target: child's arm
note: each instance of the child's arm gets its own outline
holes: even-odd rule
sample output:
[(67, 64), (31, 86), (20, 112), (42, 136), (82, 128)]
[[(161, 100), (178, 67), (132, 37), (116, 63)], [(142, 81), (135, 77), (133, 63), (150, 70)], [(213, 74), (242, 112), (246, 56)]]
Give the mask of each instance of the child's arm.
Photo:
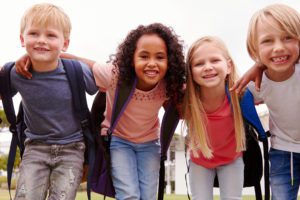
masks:
[(88, 66), (91, 70), (92, 68), (95, 63), (95, 61), (85, 58), (76, 56), (72, 54), (66, 53), (62, 53), (60, 56), (60, 58), (71, 59), (77, 60), (82, 62), (88, 65)]
[(28, 71), (31, 66), (31, 62), (27, 54), (24, 55), (17, 60), (15, 64), (16, 70), (16, 72), (24, 76), (29, 79), (33, 78), (32, 77), (32, 74)]
[[(30, 79), (32, 78), (32, 74), (28, 71), (31, 65), (30, 59), (29, 58), (27, 54), (24, 55), (16, 61), (16, 72)], [(77, 56), (67, 53), (62, 53), (60, 56), (61, 58), (72, 59), (78, 60), (88, 65), (89, 68), (91, 69), (95, 63), (95, 61), (86, 58), (78, 57)]]
[(261, 83), (263, 71), (267, 68), (266, 67), (260, 64), (256, 63), (237, 81), (230, 89), (230, 91), (234, 90), (238, 93), (240, 93), (247, 85), (250, 81), (254, 81), (256, 90), (259, 91)]

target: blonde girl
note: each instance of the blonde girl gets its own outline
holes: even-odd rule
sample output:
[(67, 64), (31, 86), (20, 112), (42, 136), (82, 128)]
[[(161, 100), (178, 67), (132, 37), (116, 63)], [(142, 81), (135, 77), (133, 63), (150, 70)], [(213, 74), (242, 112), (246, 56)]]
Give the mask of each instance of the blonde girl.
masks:
[(227, 88), (231, 88), (237, 78), (236, 67), (224, 43), (216, 37), (207, 36), (199, 39), (193, 43), (188, 52), (186, 68), (187, 72), (187, 86), (183, 106), (183, 116), (185, 120), (184, 124), (187, 130), (187, 140), (190, 151), (190, 171), (189, 176), (192, 198), (194, 200), (213, 200), (213, 187), (215, 176), (218, 176), (219, 183), (220, 187), (221, 199), (242, 199), (243, 178), (244, 166), (242, 155), (242, 151), (245, 150), (245, 135), (243, 119), (239, 102), (239, 97), (237, 93), (233, 92), (229, 93)]

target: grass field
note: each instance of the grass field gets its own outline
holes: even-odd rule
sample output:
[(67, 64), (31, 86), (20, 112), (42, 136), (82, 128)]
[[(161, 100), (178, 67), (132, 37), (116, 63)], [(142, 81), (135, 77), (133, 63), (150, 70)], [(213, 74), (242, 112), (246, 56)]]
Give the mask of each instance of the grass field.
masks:
[[(185, 195), (165, 195), (165, 200), (188, 200), (187, 196)], [(8, 190), (6, 190), (0, 189), (0, 200), (7, 200), (9, 199), (9, 195)], [(77, 195), (76, 200), (85, 200), (87, 199), (86, 192), (78, 192)], [(92, 200), (101, 200), (103, 199), (101, 195), (94, 193), (92, 193)], [(255, 200), (255, 197), (253, 196), (245, 196), (244, 195), (243, 200)], [(219, 200), (219, 197), (215, 197), (214, 200)], [(112, 200), (114, 199), (108, 198), (105, 199), (108, 200)], [(14, 191), (12, 193), (14, 196)]]

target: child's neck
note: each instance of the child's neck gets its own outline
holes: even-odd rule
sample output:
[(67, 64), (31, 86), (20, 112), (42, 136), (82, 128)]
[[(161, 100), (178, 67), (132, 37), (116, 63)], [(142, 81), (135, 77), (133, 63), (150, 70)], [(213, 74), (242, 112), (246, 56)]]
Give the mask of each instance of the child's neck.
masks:
[(280, 82), (284, 81), (288, 79), (294, 74), (295, 70), (295, 65), (288, 70), (289, 71), (283, 72), (276, 72), (267, 68), (265, 72), (266, 76), (271, 80), (276, 82)]
[(32, 63), (32, 69), (37, 72), (47, 72), (52, 71), (56, 69), (58, 65), (58, 60), (56, 60), (52, 62), (41, 62), (31, 61)]
[(225, 96), (226, 96), (225, 87), (220, 87), (216, 89), (209, 88), (203, 89), (202, 87), (200, 97), (205, 111), (207, 112), (205, 113), (211, 113), (215, 111), (222, 106)]

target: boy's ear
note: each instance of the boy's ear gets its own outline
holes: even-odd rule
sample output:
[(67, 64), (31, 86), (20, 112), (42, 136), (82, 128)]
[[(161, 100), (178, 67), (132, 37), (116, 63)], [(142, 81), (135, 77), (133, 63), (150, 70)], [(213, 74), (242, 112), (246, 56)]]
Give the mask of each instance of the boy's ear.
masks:
[(20, 34), (20, 39), (22, 48), (23, 47), (25, 47), (24, 40), (24, 38), (22, 34)]
[(65, 39), (64, 42), (62, 50), (64, 52), (66, 52), (68, 48), (70, 41), (69, 39)]

